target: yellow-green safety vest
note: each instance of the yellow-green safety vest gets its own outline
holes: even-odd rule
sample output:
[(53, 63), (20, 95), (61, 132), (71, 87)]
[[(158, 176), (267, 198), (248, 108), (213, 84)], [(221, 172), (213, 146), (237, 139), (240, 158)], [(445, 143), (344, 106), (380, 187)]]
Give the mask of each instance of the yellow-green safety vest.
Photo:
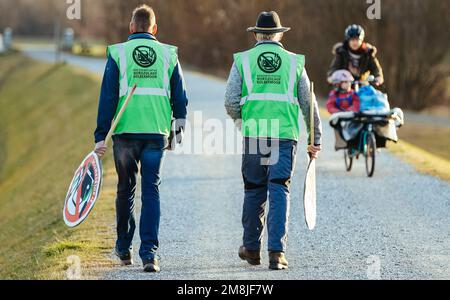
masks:
[(234, 54), (235, 63), (243, 79), (241, 104), (242, 124), (242, 133), (244, 137), (287, 139), (299, 141), (299, 115), (298, 84), (303, 72), (305, 61), (305, 56), (292, 53), (274, 43), (263, 43), (245, 52)]
[(169, 45), (163, 44), (155, 40), (145, 39), (134, 39), (123, 43), (112, 45), (107, 48), (107, 52), (117, 64), (120, 74), (120, 86), (118, 106), (116, 112), (116, 116), (121, 108), (132, 86), (137, 83), (137, 88), (133, 96), (123, 114), (113, 134), (133, 133), (134, 134), (161, 134), (169, 137), (171, 127), (172, 111), (170, 100), (171, 91), (170, 84), (170, 79), (178, 60), (176, 47)]

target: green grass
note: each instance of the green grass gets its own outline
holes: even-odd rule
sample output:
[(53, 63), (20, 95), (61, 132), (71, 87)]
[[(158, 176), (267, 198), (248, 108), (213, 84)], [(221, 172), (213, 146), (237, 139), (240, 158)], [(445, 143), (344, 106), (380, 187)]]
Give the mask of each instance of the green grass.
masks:
[(97, 42), (89, 43), (80, 43), (78, 42), (74, 44), (72, 51), (73, 54), (77, 55), (95, 57), (102, 57), (100, 58), (106, 57), (106, 45), (102, 43)]
[(44, 48), (54, 48), (54, 41), (53, 39), (45, 38), (15, 38), (13, 41), (13, 48), (14, 48), (19, 51), (29, 47)]
[(79, 251), (85, 248), (88, 248), (89, 245), (87, 243), (83, 242), (67, 240), (62, 240), (64, 241), (58, 241), (44, 247), (43, 250), (44, 254), (48, 257), (52, 257), (60, 255), (66, 251), (69, 250), (77, 250)]
[(424, 124), (410, 123), (406, 123), (406, 125), (400, 129), (399, 134), (401, 135), (402, 139), (425, 150), (430, 153), (447, 160), (450, 161), (450, 127), (435, 126)]
[(50, 65), (34, 61), (16, 54), (12, 54), (0, 57), (0, 153), (0, 279), (46, 279), (50, 278), (63, 279), (67, 268), (67, 256), (74, 254), (80, 256), (85, 278), (95, 277), (101, 269), (111, 265), (108, 255), (113, 244), (111, 228), (114, 223), (114, 177), (111, 159), (107, 157), (104, 162), (105, 176), (102, 194), (88, 221), (75, 229), (67, 229), (62, 220), (62, 208), (66, 192), (74, 171), (86, 154), (92, 150), (100, 79), (85, 72), (63, 65)]
[(441, 157), (431, 153), (417, 146), (405, 141), (401, 141), (397, 144), (390, 143), (388, 147), (389, 147), (390, 151), (399, 156), (403, 160), (409, 163), (415, 167), (419, 172), (435, 176), (450, 182), (450, 161)]

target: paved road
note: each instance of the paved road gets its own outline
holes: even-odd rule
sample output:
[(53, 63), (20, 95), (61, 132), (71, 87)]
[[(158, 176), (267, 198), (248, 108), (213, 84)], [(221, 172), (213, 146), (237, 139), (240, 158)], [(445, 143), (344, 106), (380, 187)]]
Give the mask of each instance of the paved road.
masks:
[[(376, 175), (371, 179), (366, 178), (363, 161), (358, 161), (352, 173), (345, 174), (342, 155), (333, 151), (334, 136), (325, 121), (324, 131), (325, 150), (317, 164), (318, 214), (318, 226), (314, 232), (309, 232), (305, 227), (300, 198), (306, 163), (306, 153), (300, 153), (293, 182), (288, 258), (290, 262), (290, 269), (283, 272), (268, 272), (267, 267), (267, 256), (264, 252), (264, 266), (251, 267), (237, 258), (237, 250), (241, 242), (241, 231), (240, 218), (243, 196), (239, 155), (178, 155), (170, 153), (166, 158), (163, 174), (164, 181), (161, 188), (162, 212), (160, 239), (161, 244), (160, 251), (162, 270), (161, 274), (144, 274), (139, 267), (118, 267), (103, 277), (107, 279), (364, 279), (371, 278), (394, 279), (450, 279), (450, 184), (435, 178), (421, 174), (389, 152), (383, 151), (378, 157)], [(223, 107), (224, 82), (198, 73), (185, 72), (190, 98), (189, 117), (192, 121), (193, 111), (203, 111), (203, 118), (226, 119)], [(98, 73), (103, 70), (104, 60), (65, 56), (68, 63), (83, 67)], [(28, 50), (28, 54), (41, 60), (52, 61), (54, 55), (48, 51)], [(138, 250), (138, 240), (136, 236), (134, 249)], [(180, 183), (179, 178), (187, 178)]]

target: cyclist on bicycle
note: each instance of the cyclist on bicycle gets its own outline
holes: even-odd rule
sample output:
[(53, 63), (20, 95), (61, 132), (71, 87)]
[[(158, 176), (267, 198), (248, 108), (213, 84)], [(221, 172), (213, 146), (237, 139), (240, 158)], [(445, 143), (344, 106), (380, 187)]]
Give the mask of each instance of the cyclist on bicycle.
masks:
[(328, 74), (328, 79), (329, 83), (332, 83), (331, 77), (334, 72), (338, 70), (345, 69), (349, 71), (353, 75), (355, 79), (363, 81), (367, 79), (369, 75), (373, 75), (375, 79), (374, 85), (378, 86), (382, 86), (384, 82), (383, 72), (380, 64), (376, 56), (377, 52), (376, 47), (366, 42), (365, 41), (365, 30), (359, 25), (354, 24), (347, 27), (345, 34), (345, 42), (336, 44), (333, 49), (333, 53), (335, 56), (330, 67)]

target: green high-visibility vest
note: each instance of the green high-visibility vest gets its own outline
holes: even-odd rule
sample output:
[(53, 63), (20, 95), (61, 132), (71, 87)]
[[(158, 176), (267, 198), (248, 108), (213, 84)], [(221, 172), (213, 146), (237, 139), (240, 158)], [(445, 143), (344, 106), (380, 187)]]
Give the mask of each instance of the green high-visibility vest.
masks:
[(120, 74), (120, 89), (118, 106), (116, 112), (116, 117), (123, 104), (132, 86), (137, 83), (137, 88), (133, 96), (123, 114), (113, 134), (133, 133), (142, 134), (161, 134), (169, 137), (171, 127), (172, 111), (170, 100), (170, 79), (178, 60), (176, 47), (160, 43), (156, 40), (144, 39), (134, 39), (123, 43), (112, 45), (107, 48), (107, 52), (117, 64)]
[(271, 138), (295, 140), (299, 140), (299, 115), (298, 84), (303, 72), (306, 57), (288, 51), (274, 43), (263, 43), (245, 52), (234, 54), (235, 63), (243, 79), (241, 104), (242, 124), (242, 133), (244, 137), (261, 138)]

